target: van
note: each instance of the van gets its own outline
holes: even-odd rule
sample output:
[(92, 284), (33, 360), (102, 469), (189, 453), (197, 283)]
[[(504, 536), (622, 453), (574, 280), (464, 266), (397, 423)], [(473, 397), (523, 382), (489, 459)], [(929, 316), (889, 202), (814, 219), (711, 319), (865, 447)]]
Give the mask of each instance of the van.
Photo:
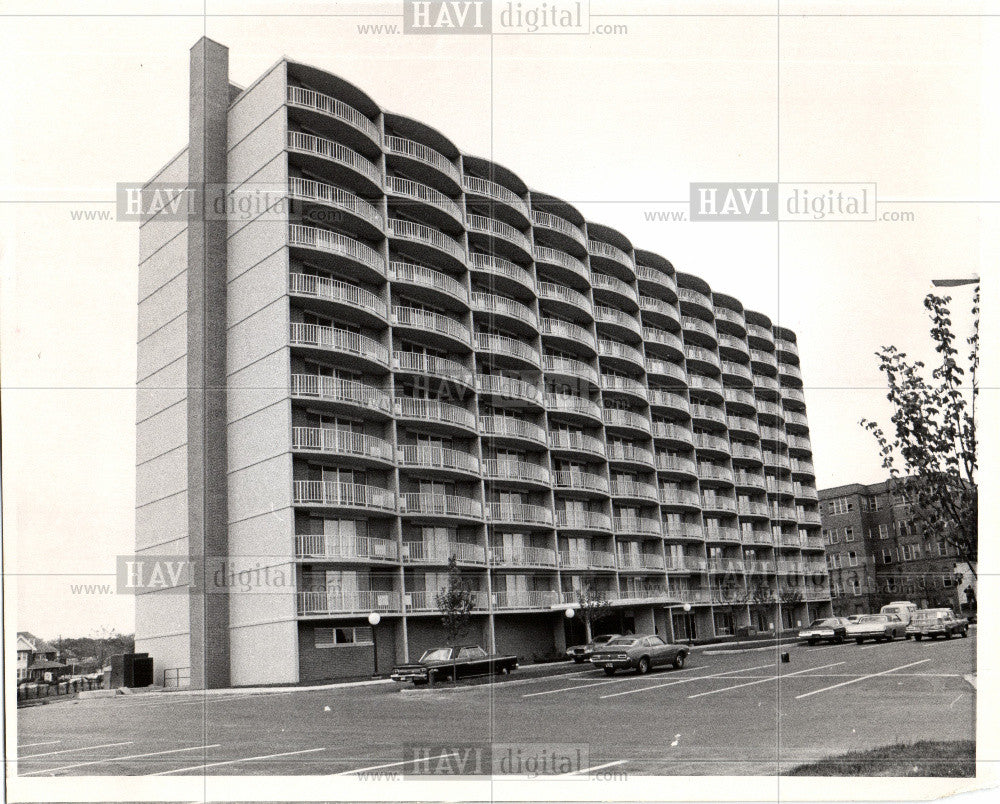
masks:
[(909, 624), (913, 613), (918, 610), (918, 606), (912, 602), (906, 601), (894, 601), (881, 608), (880, 613), (885, 614), (894, 615), (900, 618), (904, 623)]

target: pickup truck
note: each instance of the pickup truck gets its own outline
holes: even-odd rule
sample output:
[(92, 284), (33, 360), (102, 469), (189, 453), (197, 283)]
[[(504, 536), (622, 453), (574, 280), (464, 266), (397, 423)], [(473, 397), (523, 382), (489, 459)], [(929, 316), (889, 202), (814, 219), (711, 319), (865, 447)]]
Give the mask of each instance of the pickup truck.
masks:
[(412, 681), (414, 685), (426, 684), (432, 680), (452, 680), (480, 675), (507, 674), (517, 667), (517, 656), (489, 655), (482, 647), (468, 645), (453, 647), (437, 647), (425, 651), (418, 661), (395, 666), (390, 677), (394, 680), (400, 682)]
[(967, 619), (956, 617), (952, 609), (948, 608), (933, 608), (913, 612), (910, 622), (906, 630), (907, 636), (911, 636), (918, 642), (924, 637), (931, 639), (941, 636), (948, 639), (955, 635), (968, 636), (969, 623)]

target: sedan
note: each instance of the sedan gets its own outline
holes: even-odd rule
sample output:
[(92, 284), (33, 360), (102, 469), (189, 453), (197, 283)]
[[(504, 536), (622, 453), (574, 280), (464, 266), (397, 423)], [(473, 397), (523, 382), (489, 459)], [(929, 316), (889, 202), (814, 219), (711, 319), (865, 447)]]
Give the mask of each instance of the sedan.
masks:
[(581, 663), (588, 660), (594, 651), (598, 648), (603, 647), (607, 642), (620, 635), (616, 634), (605, 634), (596, 636), (589, 642), (585, 644), (573, 646), (567, 649), (567, 656), (577, 663)]
[(855, 639), (858, 645), (868, 639), (872, 639), (877, 642), (884, 641), (891, 641), (898, 637), (906, 638), (906, 624), (898, 616), (889, 614), (874, 614), (862, 616), (859, 622), (847, 625), (847, 637)]
[(844, 642), (847, 634), (847, 619), (834, 617), (815, 620), (806, 628), (799, 632), (799, 638), (807, 641), (809, 645), (816, 645), (820, 640), (838, 644)]
[(653, 667), (667, 665), (681, 669), (691, 649), (686, 645), (675, 645), (666, 643), (657, 635), (641, 635), (618, 636), (594, 652), (589, 659), (595, 667), (602, 667), (607, 675), (611, 676), (618, 670), (633, 669), (640, 674), (648, 673)]

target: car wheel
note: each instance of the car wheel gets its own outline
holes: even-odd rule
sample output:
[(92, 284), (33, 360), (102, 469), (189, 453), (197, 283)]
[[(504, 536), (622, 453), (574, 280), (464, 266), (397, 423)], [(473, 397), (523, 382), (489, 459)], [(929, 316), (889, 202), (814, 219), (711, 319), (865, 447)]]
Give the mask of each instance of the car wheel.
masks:
[(501, 670), (499, 671), (501, 675), (508, 675), (510, 672), (510, 668), (509, 668), (505, 666), (499, 669)]
[(650, 668), (650, 662), (648, 657), (641, 657), (637, 665), (637, 673), (641, 675), (649, 672)]
[(836, 644), (843, 644), (845, 640), (845, 637), (841, 636), (837, 636), (834, 640), (835, 645)]
[(914, 640), (917, 642), (921, 641), (923, 635), (917, 634), (913, 636)]
[(607, 676), (613, 676), (616, 672), (615, 668), (604, 668), (604, 671)]
[(967, 638), (968, 636), (968, 629), (966, 628), (961, 632), (961, 636), (964, 638)]
[(808, 641), (808, 645), (810, 646), (814, 646), (817, 644), (817, 640), (813, 639), (809, 639)]
[(950, 640), (952, 636), (952, 632), (950, 631), (945, 631), (944, 636), (945, 640)]
[(685, 661), (685, 657), (683, 653), (678, 653), (673, 662), (673, 667), (678, 670), (683, 668)]
[(856, 637), (855, 642), (856, 640), (856, 644), (860, 645), (863, 644), (864, 640), (864, 639), (860, 637)]
[(886, 635), (885, 640), (886, 642), (890, 642), (894, 641), (895, 635), (894, 633), (890, 633)]

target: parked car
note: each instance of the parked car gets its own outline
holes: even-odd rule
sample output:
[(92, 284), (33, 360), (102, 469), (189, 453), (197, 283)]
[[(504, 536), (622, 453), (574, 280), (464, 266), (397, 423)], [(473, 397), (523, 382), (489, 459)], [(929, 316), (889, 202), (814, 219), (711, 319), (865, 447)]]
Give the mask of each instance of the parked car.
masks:
[(881, 608), (880, 613), (898, 616), (905, 624), (909, 623), (913, 612), (918, 611), (918, 606), (912, 602), (906, 601), (893, 601)]
[(637, 635), (617, 636), (591, 654), (590, 661), (595, 667), (602, 667), (607, 675), (613, 675), (617, 670), (633, 669), (640, 674), (644, 674), (657, 666), (670, 665), (677, 669), (682, 668), (690, 651), (689, 645), (666, 644), (659, 636), (651, 634), (639, 634)]
[(898, 616), (889, 614), (874, 614), (861, 616), (859, 622), (848, 624), (847, 629), (847, 638), (854, 638), (858, 645), (868, 639), (872, 639), (877, 642), (884, 641), (891, 641), (898, 637), (906, 638), (907, 625)]
[(620, 635), (616, 634), (606, 634), (596, 636), (589, 642), (585, 644), (573, 646), (567, 649), (567, 656), (577, 663), (581, 663), (588, 660), (595, 649), (604, 646), (608, 641)]
[(809, 645), (816, 645), (820, 640), (838, 644), (845, 641), (847, 630), (847, 618), (834, 617), (814, 620), (807, 628), (800, 630), (798, 638), (806, 640)]
[(854, 624), (860, 621), (866, 615), (857, 614), (853, 615), (850, 615), (845, 618), (848, 622), (849, 625)]
[(934, 638), (941, 636), (948, 639), (955, 635), (968, 636), (969, 623), (967, 619), (956, 617), (952, 609), (948, 608), (935, 608), (931, 609), (919, 610), (914, 613), (906, 630), (916, 641), (920, 641), (923, 637)]
[(390, 676), (393, 680), (401, 682), (411, 681), (416, 685), (427, 684), (433, 675), (434, 680), (449, 680), (487, 674), (508, 674), (518, 666), (517, 656), (490, 655), (481, 646), (438, 647), (425, 651), (418, 661), (395, 666)]

